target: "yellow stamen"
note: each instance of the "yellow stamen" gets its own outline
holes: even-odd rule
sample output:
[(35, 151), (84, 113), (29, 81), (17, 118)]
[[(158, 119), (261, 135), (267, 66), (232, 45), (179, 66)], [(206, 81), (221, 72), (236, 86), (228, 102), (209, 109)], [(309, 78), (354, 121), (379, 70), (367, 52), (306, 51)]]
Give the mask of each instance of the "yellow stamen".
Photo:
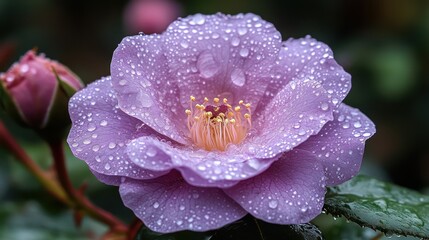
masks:
[(189, 131), (189, 136), (196, 146), (209, 151), (216, 150), (225, 151), (230, 144), (240, 144), (246, 137), (251, 127), (251, 119), (250, 104), (248, 103), (244, 104), (243, 100), (238, 102), (239, 105), (243, 105), (246, 109), (246, 113), (241, 113), (241, 107), (239, 106), (232, 107), (228, 102), (227, 98), (222, 99), (222, 104), (219, 105), (220, 99), (216, 97), (210, 105), (209, 99), (205, 97), (203, 104), (193, 104), (195, 97), (191, 96), (190, 99), (190, 109), (186, 109), (185, 112), (188, 116), (188, 120), (187, 124)]

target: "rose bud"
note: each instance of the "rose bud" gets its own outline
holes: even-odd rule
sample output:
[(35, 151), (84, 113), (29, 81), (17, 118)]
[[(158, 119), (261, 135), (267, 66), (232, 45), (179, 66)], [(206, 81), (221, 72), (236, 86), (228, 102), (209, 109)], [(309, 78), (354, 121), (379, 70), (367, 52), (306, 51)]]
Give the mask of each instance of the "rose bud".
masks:
[(55, 61), (46, 58), (43, 54), (37, 55), (35, 50), (29, 50), (17, 63), (13, 64), (7, 72), (0, 74), (0, 106), (11, 116), (24, 125), (34, 129), (44, 134), (48, 131), (55, 131), (62, 130), (67, 127), (70, 121), (67, 112), (67, 103), (69, 98), (78, 90), (83, 88), (83, 84), (79, 78), (69, 69), (63, 65)]

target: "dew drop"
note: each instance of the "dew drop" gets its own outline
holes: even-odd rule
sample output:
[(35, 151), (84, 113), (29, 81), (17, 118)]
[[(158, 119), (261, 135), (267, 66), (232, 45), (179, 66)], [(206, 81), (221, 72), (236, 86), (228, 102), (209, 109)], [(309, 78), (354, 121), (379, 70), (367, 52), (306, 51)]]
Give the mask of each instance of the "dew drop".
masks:
[(110, 170), (111, 167), (109, 163), (106, 163), (104, 167), (106, 170)]
[(187, 42), (181, 42), (180, 44), (182, 47), (186, 49), (187, 47), (188, 49), (188, 45), (189, 46)]
[(142, 94), (139, 94), (139, 100), (140, 104), (142, 107), (146, 107), (147, 108), (152, 106), (153, 102), (151, 98), (148, 94), (144, 93), (140, 93)]
[(199, 171), (200, 169), (202, 171), (206, 170), (206, 167), (204, 165), (200, 165), (197, 167)]
[(23, 74), (27, 72), (28, 72), (29, 68), (28, 64), (23, 64), (20, 68), (20, 72)]
[(352, 125), (356, 128), (360, 128), (362, 126), (360, 122), (358, 121), (356, 122)]
[(246, 80), (244, 72), (241, 69), (237, 68), (233, 70), (231, 74), (231, 81), (236, 85), (240, 87), (244, 85)]
[(146, 154), (147, 156), (152, 157), (156, 156), (157, 154), (157, 149), (155, 147), (151, 146), (147, 149)]
[(109, 142), (108, 148), (111, 149), (115, 148), (116, 146), (116, 144), (112, 142), (110, 144)]
[(87, 129), (90, 133), (91, 132), (95, 130), (97, 128), (92, 124), (90, 124)]
[(157, 209), (159, 207), (159, 203), (157, 202), (156, 201), (153, 205), (153, 208)]
[(92, 148), (93, 151), (96, 152), (100, 149), (100, 146), (98, 145), (94, 145)]
[(241, 49), (239, 53), (241, 57), (247, 57), (249, 54), (249, 50), (245, 48)]
[(239, 45), (240, 41), (240, 39), (235, 37), (231, 40), (231, 45), (236, 47), (237, 46)]
[(238, 30), (237, 31), (240, 36), (242, 36), (246, 34), (247, 32), (247, 28), (238, 28)]
[(204, 24), (205, 23), (205, 19), (203, 15), (201, 14), (196, 14), (193, 18), (192, 20), (195, 24), (200, 25)]
[(107, 124), (108, 124), (106, 120), (102, 120), (100, 123), (101, 126), (107, 126)]
[(276, 200), (271, 200), (268, 205), (270, 208), (275, 209), (278, 205), (278, 201)]
[(207, 52), (200, 54), (197, 61), (197, 68), (199, 69), (201, 76), (205, 78), (209, 78), (213, 76), (218, 72), (219, 68), (218, 64), (216, 64), (215, 59), (214, 61), (213, 55)]
[(127, 84), (127, 81), (123, 79), (124, 80), (120, 80), (119, 83), (120, 86), (123, 86)]
[(327, 103), (322, 103), (321, 105), (321, 109), (324, 111), (328, 110), (329, 106)]

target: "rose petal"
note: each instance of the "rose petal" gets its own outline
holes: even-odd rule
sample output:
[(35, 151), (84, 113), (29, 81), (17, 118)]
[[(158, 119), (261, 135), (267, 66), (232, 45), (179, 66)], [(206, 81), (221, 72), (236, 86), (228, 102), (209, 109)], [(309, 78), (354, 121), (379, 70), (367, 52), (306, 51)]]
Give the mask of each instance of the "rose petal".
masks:
[(228, 195), (236, 201), (247, 211), (254, 216), (267, 222), (279, 224), (295, 224), (308, 222), (321, 213), (324, 201), (325, 187), (325, 179), (322, 166), (318, 163), (316, 157), (307, 152), (295, 150), (284, 155), (277, 161), (265, 172), (253, 178), (243, 181), (232, 187), (224, 190)]
[(180, 143), (186, 143), (183, 132), (188, 131), (186, 127), (186, 117), (185, 110), (180, 103), (179, 99), (180, 93), (176, 83), (168, 68), (167, 61), (163, 53), (161, 38), (159, 35), (138, 35), (124, 38), (115, 51), (112, 58), (111, 69), (113, 88), (118, 92), (118, 96), (119, 105), (124, 112), (139, 119), (158, 132)]
[(173, 172), (165, 176), (152, 180), (139, 181), (127, 179), (120, 187), (120, 193), (125, 205), (131, 209), (151, 230), (158, 232), (171, 232), (183, 230), (204, 231), (216, 229), (242, 218), (246, 213), (241, 207), (220, 190), (215, 188), (200, 188), (189, 185), (183, 180), (177, 172)]
[(101, 174), (95, 171), (90, 168), (89, 168), (92, 174), (101, 182), (108, 185), (119, 186), (121, 182), (123, 182), (125, 179), (125, 177), (116, 176), (108, 175)]
[(280, 92), (276, 96), (264, 110), (260, 118), (255, 122), (254, 127), (257, 131), (254, 137), (250, 139), (245, 143), (244, 147), (250, 147), (255, 150), (255, 157), (260, 158), (271, 158), (280, 153), (290, 150), (306, 140), (310, 136), (318, 133), (326, 122), (332, 120), (333, 105), (328, 99), (326, 92), (317, 81), (308, 80), (306, 81), (292, 81)]
[(69, 109), (72, 125), (68, 138), (68, 142), (73, 153), (77, 157), (85, 161), (93, 171), (106, 175), (125, 176), (138, 179), (142, 179), (153, 178), (166, 173), (164, 172), (155, 172), (142, 169), (136, 165), (129, 159), (125, 153), (126, 143), (136, 137), (152, 134), (155, 134), (154, 131), (143, 124), (139, 120), (129, 116), (121, 111), (117, 106), (117, 100), (111, 85), (111, 79), (107, 77), (87, 86), (72, 97), (69, 104)]
[(189, 148), (177, 148), (172, 145), (149, 136), (145, 136), (134, 140), (128, 146), (127, 153), (132, 161), (139, 166), (145, 169), (156, 171), (166, 171), (172, 169), (178, 169), (189, 184), (196, 186), (212, 186), (224, 188), (229, 187), (235, 184), (239, 181), (256, 175), (264, 171), (277, 158), (265, 159), (256, 159), (251, 157), (245, 153), (240, 153), (236, 147), (232, 146), (225, 152), (210, 152), (203, 150), (197, 150)]
[(366, 140), (370, 138), (375, 132), (375, 127), (371, 120), (357, 109), (342, 104), (334, 113), (334, 120), (327, 123), (319, 133), (319, 134), (311, 137), (297, 148), (310, 151), (314, 154), (324, 167), (328, 185), (337, 185), (350, 179), (358, 173), (362, 160)]
[(165, 38), (166, 53), (172, 72), (176, 73), (181, 93), (182, 104), (188, 104), (190, 94), (201, 100), (205, 97), (227, 97), (230, 102), (236, 104), (240, 99), (256, 104), (265, 91), (265, 87), (271, 79), (270, 70), (276, 58), (281, 45), (281, 37), (279, 32), (269, 23), (263, 20), (259, 16), (252, 14), (241, 14), (233, 16), (220, 14), (212, 15), (207, 15), (196, 14), (172, 23), (164, 34)]
[(325, 44), (307, 36), (306, 38), (294, 39), (290, 39), (284, 42), (279, 54), (278, 60), (273, 70), (274, 77), (272, 83), (267, 88), (264, 98), (261, 100), (256, 113), (266, 105), (276, 94), (280, 90), (289, 82), (294, 80), (296, 81), (306, 79), (310, 79), (319, 82), (327, 92), (330, 100), (336, 107), (340, 104), (348, 93), (351, 87), (351, 76), (334, 60), (332, 50)]

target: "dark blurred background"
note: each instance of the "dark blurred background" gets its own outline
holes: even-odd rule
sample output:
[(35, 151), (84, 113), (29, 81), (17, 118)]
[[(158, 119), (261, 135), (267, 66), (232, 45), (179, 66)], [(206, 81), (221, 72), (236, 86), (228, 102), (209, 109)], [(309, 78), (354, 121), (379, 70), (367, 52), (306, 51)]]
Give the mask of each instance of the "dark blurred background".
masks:
[[(368, 143), (362, 172), (420, 191), (427, 191), (429, 182), (429, 1), (423, 0), (320, 0), (316, 1), (270, 0), (176, 0), (166, 12), (159, 6), (145, 12), (143, 7), (140, 17), (157, 11), (168, 19), (195, 13), (209, 13), (222, 12), (227, 13), (252, 12), (273, 23), (282, 34), (283, 39), (303, 37), (308, 34), (326, 43), (334, 50), (335, 58), (352, 76), (353, 87), (345, 102), (362, 110), (377, 124), (377, 134)], [(139, 26), (143, 32), (159, 31), (159, 27), (147, 26), (155, 23), (145, 23), (144, 19), (130, 19), (130, 11), (139, 7), (129, 5), (139, 0), (122, 1), (118, 0), (90, 1), (86, 0), (0, 0), (0, 72), (4, 72), (14, 62), (29, 49), (36, 48), (50, 58), (60, 61), (80, 76), (85, 83), (89, 83), (103, 76), (109, 75), (110, 60), (114, 49), (124, 36), (138, 32)], [(0, 200), (24, 201), (30, 197), (42, 198), (44, 193), (8, 154), (3, 149), (0, 153), (0, 172), (3, 176), (0, 182)], [(82, 163), (69, 155), (72, 177), (80, 182), (83, 178), (91, 183), (90, 194), (103, 206), (119, 205), (117, 212), (123, 214), (124, 209), (119, 202), (116, 189), (107, 188), (96, 182)], [(29, 131), (20, 129), (0, 115), (42, 165), (49, 165), (46, 149)], [(54, 204), (53, 200), (47, 200), (47, 204)]]

